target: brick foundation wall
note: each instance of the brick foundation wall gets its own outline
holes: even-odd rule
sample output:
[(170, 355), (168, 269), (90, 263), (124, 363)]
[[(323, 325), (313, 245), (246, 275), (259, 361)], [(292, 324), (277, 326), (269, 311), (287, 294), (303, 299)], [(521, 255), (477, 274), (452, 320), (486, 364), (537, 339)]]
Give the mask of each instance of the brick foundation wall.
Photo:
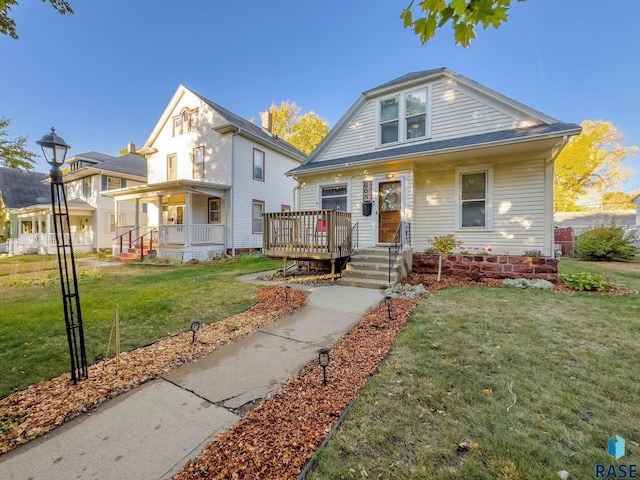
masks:
[[(556, 283), (558, 279), (558, 259), (542, 257), (529, 257), (502, 255), (473, 255), (451, 254), (442, 257), (442, 274), (446, 275), (471, 277), (475, 279), (486, 278), (504, 279), (510, 278), (542, 279)], [(438, 270), (438, 255), (419, 253), (413, 253), (413, 272), (429, 274), (436, 274)]]

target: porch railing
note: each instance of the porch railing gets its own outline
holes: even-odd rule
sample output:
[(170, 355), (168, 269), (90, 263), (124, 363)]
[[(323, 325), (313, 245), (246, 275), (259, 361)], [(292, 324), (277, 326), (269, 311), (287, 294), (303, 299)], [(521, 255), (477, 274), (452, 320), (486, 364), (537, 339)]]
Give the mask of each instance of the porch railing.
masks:
[(341, 251), (347, 251), (350, 247), (352, 231), (351, 213), (328, 210), (318, 210), (316, 211), (282, 212), (267, 213), (263, 214), (264, 225), (263, 242), (263, 248), (266, 253), (278, 256), (293, 256), (304, 257), (305, 254), (321, 254), (328, 257), (337, 258)]
[[(56, 253), (56, 244), (55, 233), (22, 233), (17, 238), (11, 239), (7, 242), (8, 250), (8, 255), (15, 255), (28, 253), (49, 254)], [(90, 231), (85, 232), (77, 232), (71, 233), (71, 240), (74, 247), (89, 246), (93, 247), (94, 234)], [(65, 244), (69, 244), (69, 233), (64, 233), (64, 240)]]
[(388, 283), (391, 283), (392, 268), (396, 260), (399, 253), (405, 245), (411, 245), (411, 226), (410, 222), (404, 221), (400, 221), (397, 228), (393, 239), (389, 247)]
[[(165, 225), (158, 227), (159, 233), (159, 241), (163, 244), (170, 244), (187, 245), (187, 239), (190, 245), (217, 244), (224, 244), (225, 240), (225, 226), (221, 224), (193, 224), (188, 226), (184, 225)], [(189, 229), (189, 238), (187, 238), (187, 229)]]
[(152, 232), (155, 230), (155, 227), (148, 226), (128, 227), (118, 226), (116, 229), (117, 236), (113, 239), (113, 254), (119, 254), (123, 252), (125, 247), (129, 249), (133, 248), (143, 238), (147, 237), (147, 243), (152, 243), (155, 239)]

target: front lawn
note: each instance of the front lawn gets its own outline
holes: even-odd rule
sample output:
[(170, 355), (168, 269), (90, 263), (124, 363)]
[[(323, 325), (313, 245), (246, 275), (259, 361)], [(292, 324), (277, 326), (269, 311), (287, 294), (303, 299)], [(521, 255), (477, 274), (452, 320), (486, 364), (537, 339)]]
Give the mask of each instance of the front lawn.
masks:
[[(640, 370), (636, 367), (640, 342), (640, 301), (637, 295), (612, 296), (583, 293), (572, 294), (511, 288), (459, 287), (434, 292), (414, 312), (379, 371), (367, 384), (337, 433), (318, 456), (318, 462), (307, 479), (368, 478), (403, 479), (527, 479), (558, 478), (558, 471), (567, 470), (573, 478), (594, 478), (595, 465), (613, 463), (606, 451), (608, 439), (617, 434), (626, 439), (627, 455), (618, 462), (638, 463), (640, 452)], [(640, 264), (597, 264), (562, 259), (561, 272), (593, 271), (632, 289), (640, 290)]]
[[(126, 265), (93, 269), (79, 266), (79, 286), (88, 361), (93, 362), (105, 356), (114, 318), (116, 305), (119, 305), (121, 352), (150, 343), (166, 336), (189, 329), (191, 320), (199, 319), (204, 323), (216, 322), (250, 307), (255, 301), (253, 294), (259, 286), (235, 281), (234, 276), (277, 268), (282, 262), (255, 256), (246, 256), (197, 265), (167, 266)], [(69, 371), (70, 365), (60, 288), (55, 257), (10, 257), (0, 259), (0, 361), (3, 368), (0, 377), (0, 398), (35, 383)], [(110, 355), (114, 354), (112, 342)]]

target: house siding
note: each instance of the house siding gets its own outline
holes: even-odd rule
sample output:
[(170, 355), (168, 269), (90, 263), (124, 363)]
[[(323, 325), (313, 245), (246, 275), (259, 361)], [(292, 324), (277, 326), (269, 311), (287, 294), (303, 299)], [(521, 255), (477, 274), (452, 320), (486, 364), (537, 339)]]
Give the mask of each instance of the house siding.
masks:
[[(281, 154), (262, 145), (257, 144), (236, 134), (233, 138), (233, 163), (234, 161), (232, 196), (233, 196), (232, 209), (233, 225), (227, 227), (233, 229), (232, 234), (234, 249), (253, 249), (262, 247), (262, 234), (253, 234), (252, 229), (252, 222), (253, 218), (252, 205), (253, 200), (264, 201), (264, 212), (279, 212), (283, 204), (293, 205), (293, 192), (297, 181), (284, 175), (285, 172), (299, 165), (299, 163)], [(255, 147), (265, 153), (264, 181), (254, 180), (253, 175), (253, 151)]]
[[(491, 132), (501, 130), (507, 130), (540, 123), (534, 119), (525, 115), (503, 111), (474, 96), (463, 88), (443, 81), (437, 81), (421, 85), (425, 87), (431, 85), (431, 109), (429, 121), (431, 122), (431, 137), (424, 142), (436, 141)], [(379, 98), (375, 98), (366, 102), (340, 134), (316, 162), (374, 152), (382, 148), (377, 145), (377, 107)], [(408, 144), (407, 141), (393, 146)], [(410, 90), (421, 87), (417, 85)]]
[[(212, 129), (227, 122), (205, 103), (190, 92), (186, 92), (180, 99), (162, 127), (153, 145), (157, 152), (148, 157), (148, 184), (167, 182), (167, 155), (175, 154), (177, 158), (177, 166), (176, 179), (194, 179), (192, 153), (194, 148), (205, 145), (204, 178), (196, 179), (222, 185), (229, 185), (231, 181), (230, 148), (230, 139), (228, 135), (221, 135)], [(198, 108), (198, 128), (194, 131), (173, 136), (173, 117), (178, 115), (184, 107), (191, 109)]]
[(462, 243), (462, 248), (472, 253), (491, 248), (491, 253), (519, 255), (528, 250), (537, 249), (542, 251), (544, 255), (552, 255), (546, 238), (544, 187), (545, 183), (545, 159), (538, 157), (528, 158), (524, 157), (514, 161), (506, 161), (512, 159), (501, 159), (493, 164), (493, 225), (490, 230), (472, 231), (456, 230), (455, 219), (456, 200), (455, 183), (455, 165), (444, 166), (437, 170), (428, 171), (421, 169), (416, 172), (416, 191), (414, 239), (415, 250), (420, 251), (428, 248), (433, 237), (453, 233)]

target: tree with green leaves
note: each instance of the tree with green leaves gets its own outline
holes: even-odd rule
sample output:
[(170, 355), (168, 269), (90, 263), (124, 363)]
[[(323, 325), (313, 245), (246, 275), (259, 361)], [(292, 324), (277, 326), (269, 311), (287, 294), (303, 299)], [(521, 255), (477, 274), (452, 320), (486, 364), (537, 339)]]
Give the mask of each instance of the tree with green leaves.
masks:
[(581, 134), (573, 138), (564, 148), (555, 161), (554, 190), (554, 211), (574, 211), (580, 209), (579, 200), (587, 195), (599, 198), (607, 192), (613, 191), (630, 176), (631, 170), (623, 166), (623, 161), (628, 157), (633, 156), (639, 151), (637, 146), (623, 146), (624, 136), (611, 122), (585, 120), (581, 125), (583, 129)]
[(0, 118), (0, 166), (19, 169), (30, 170), (34, 169), (36, 154), (27, 150), (25, 146), (27, 139), (26, 137), (19, 137), (14, 140), (9, 140), (5, 138), (9, 136), (7, 131), (12, 119)]
[(330, 128), (327, 122), (318, 117), (316, 113), (312, 110), (301, 116), (300, 109), (295, 102), (286, 101), (282, 101), (279, 107), (273, 103), (268, 111), (272, 116), (272, 132), (287, 141), (307, 155), (311, 153), (327, 134)]
[[(0, 33), (4, 35), (8, 35), (14, 39), (18, 39), (16, 24), (14, 20), (10, 16), (14, 6), (18, 5), (18, 0), (0, 0)], [(69, 3), (65, 0), (40, 0), (44, 3), (50, 3), (52, 7), (62, 15), (69, 13), (70, 14), (74, 13)]]
[(475, 27), (481, 25), (485, 30), (489, 27), (499, 28), (501, 24), (507, 21), (507, 13), (513, 0), (411, 0), (410, 4), (406, 7), (401, 16), (405, 28), (411, 28), (419, 38), (423, 45), (435, 36), (436, 30), (440, 29), (450, 22), (454, 33), (455, 43), (461, 45), (465, 48), (469, 46), (472, 39), (476, 37)]

